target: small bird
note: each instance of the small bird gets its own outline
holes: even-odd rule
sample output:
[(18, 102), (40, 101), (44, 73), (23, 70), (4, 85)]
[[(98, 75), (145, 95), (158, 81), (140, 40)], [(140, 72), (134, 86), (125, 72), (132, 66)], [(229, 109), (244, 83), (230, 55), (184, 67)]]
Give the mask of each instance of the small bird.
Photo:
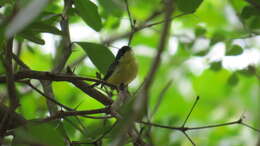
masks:
[(109, 83), (118, 87), (122, 85), (125, 86), (127, 86), (130, 82), (134, 80), (137, 75), (138, 69), (138, 65), (134, 56), (134, 54), (132, 50), (129, 46), (123, 46), (118, 52), (114, 61), (109, 67), (107, 72), (103, 79), (105, 81), (108, 83)]

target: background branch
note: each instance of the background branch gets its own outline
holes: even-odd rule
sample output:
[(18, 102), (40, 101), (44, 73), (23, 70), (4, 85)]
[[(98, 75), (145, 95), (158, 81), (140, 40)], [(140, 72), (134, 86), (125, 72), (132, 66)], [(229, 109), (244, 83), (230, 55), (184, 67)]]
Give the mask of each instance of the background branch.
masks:
[[(56, 54), (55, 61), (56, 63), (52, 71), (53, 73), (57, 73), (61, 72), (65, 65), (70, 55), (71, 55), (72, 49), (70, 37), (69, 28), (68, 16), (68, 12), (72, 5), (72, 1), (70, 0), (64, 0), (64, 8), (60, 23), (61, 29), (61, 30), (63, 34), (61, 45), (62, 45), (62, 50), (60, 51), (57, 49), (59, 53)], [(54, 99), (55, 98), (54, 93), (52, 87), (52, 85), (50, 81), (41, 81), (43, 88), (45, 94)], [(47, 102), (47, 103), (49, 110), (50, 113), (53, 114), (57, 111), (57, 109), (56, 105), (51, 102), (50, 103), (48, 99)]]
[(15, 87), (14, 78), (13, 65), (12, 60), (13, 44), (13, 38), (10, 38), (7, 42), (6, 48), (5, 51), (5, 55), (6, 57), (5, 61), (6, 75), (7, 91), (9, 97), (11, 109), (13, 112), (19, 105), (19, 100), (16, 95), (16, 91)]

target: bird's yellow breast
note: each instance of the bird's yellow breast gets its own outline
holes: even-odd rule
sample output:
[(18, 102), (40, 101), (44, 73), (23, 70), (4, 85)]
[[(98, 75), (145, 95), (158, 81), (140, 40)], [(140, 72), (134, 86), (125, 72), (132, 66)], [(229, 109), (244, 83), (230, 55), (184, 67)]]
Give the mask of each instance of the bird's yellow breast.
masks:
[(125, 85), (129, 84), (130, 82), (134, 80), (137, 75), (138, 70), (138, 66), (136, 61), (134, 57), (134, 55), (132, 51), (129, 51), (124, 54), (124, 55), (119, 61), (118, 65), (117, 66), (110, 77), (108, 78), (107, 82), (114, 85), (118, 86), (123, 83)]

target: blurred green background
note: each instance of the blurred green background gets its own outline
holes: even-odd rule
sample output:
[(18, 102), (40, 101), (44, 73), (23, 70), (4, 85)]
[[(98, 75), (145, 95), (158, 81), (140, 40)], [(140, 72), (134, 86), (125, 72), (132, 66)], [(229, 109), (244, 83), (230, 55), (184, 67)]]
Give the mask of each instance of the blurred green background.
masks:
[[(191, 116), (188, 121), (187, 126), (203, 126), (211, 124), (222, 123), (236, 120), (245, 115), (245, 122), (260, 129), (260, 105), (260, 16), (259, 1), (253, 0), (254, 4), (243, 0), (176, 0), (174, 16), (185, 13), (190, 13), (173, 19), (168, 43), (162, 55), (162, 62), (157, 72), (150, 96), (149, 108), (151, 112), (159, 101), (160, 91), (170, 82), (170, 86), (163, 97), (159, 106), (150, 121), (165, 125), (180, 126), (183, 122), (197, 96), (201, 97)], [(15, 38), (15, 53), (33, 70), (50, 71), (54, 65), (56, 56), (59, 52), (61, 36), (59, 34), (60, 27), (59, 23), (64, 4), (63, 0), (54, 0), (47, 3), (38, 16), (25, 25)], [(130, 31), (129, 21), (123, 0), (98, 0), (96, 1), (87, 1), (97, 6), (98, 16), (93, 15), (93, 21), (85, 21), (78, 7), (74, 6), (68, 11), (71, 40), (73, 42), (85, 42), (101, 44), (107, 47), (115, 54), (120, 47), (127, 44), (129, 38), (120, 36)], [(257, 144), (260, 134), (241, 125), (233, 125), (224, 127), (193, 131), (187, 132), (197, 145), (202, 146), (252, 146)], [(130, 84), (130, 92), (135, 92), (147, 75), (158, 45), (162, 23), (142, 30), (134, 34), (131, 45), (135, 53), (139, 66), (138, 78)], [(57, 100), (70, 107), (80, 110), (95, 109), (103, 106), (69, 83), (65, 82), (53, 82), (53, 89)], [(27, 119), (45, 117), (48, 113), (45, 99), (25, 85), (16, 83), (21, 104), (17, 111)], [(102, 120), (81, 118), (81, 123), (74, 118), (63, 121), (66, 132), (70, 139), (76, 141), (82, 140), (87, 141), (100, 135), (108, 125), (104, 125)], [(72, 65), (76, 75), (87, 77), (96, 77), (96, 72), (100, 72), (79, 45), (74, 44), (72, 53), (66, 65)], [(143, 23), (154, 12), (163, 9), (163, 0), (129, 0), (130, 12), (137, 26)], [(172, 146), (187, 146), (191, 145), (187, 138), (180, 132), (153, 127), (150, 132), (150, 137), (155, 146), (163, 145)], [(10, 31), (12, 21), (6, 21), (5, 17), (10, 16), (15, 7), (26, 8), (34, 0), (21, 2), (13, 0), (2, 0), (0, 11), (1, 33)], [(6, 94), (6, 84), (0, 84), (0, 99), (5, 102)], [(150, 24), (163, 20), (163, 15), (159, 15), (146, 24)], [(104, 139), (103, 144), (108, 145), (111, 140), (109, 136)], [(2, 63), (0, 69), (0, 74), (5, 75)], [(36, 80), (32, 83), (41, 88)], [(108, 44), (103, 42), (113, 40)], [(77, 61), (80, 57), (85, 59)], [(114, 122), (114, 118), (108, 121)], [(196, 9), (194, 13), (189, 12)], [(7, 138), (6, 143), (10, 144)], [(86, 10), (86, 14), (91, 12)], [(35, 27), (31, 26), (35, 22)]]

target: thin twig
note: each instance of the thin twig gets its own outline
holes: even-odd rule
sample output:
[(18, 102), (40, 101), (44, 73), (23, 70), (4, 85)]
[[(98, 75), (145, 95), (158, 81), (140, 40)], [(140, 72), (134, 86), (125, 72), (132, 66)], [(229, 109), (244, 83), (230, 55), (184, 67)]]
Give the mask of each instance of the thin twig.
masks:
[(131, 42), (133, 38), (135, 31), (135, 23), (133, 19), (132, 18), (129, 7), (128, 0), (124, 0), (125, 2), (127, 13), (128, 15), (131, 28), (131, 32), (129, 36), (128, 45), (129, 47), (131, 44)]
[(117, 122), (113, 123), (113, 125), (107, 130), (96, 140), (94, 142), (100, 141), (102, 139), (110, 132), (111, 132), (114, 127), (115, 129), (115, 125), (116, 126), (118, 122), (116, 121)]
[(195, 107), (199, 100), (199, 96), (197, 96), (195, 102), (193, 104), (191, 109), (189, 113), (184, 121), (182, 126), (184, 127), (187, 122), (187, 121), (189, 118)]
[(62, 118), (76, 129), (83, 135), (86, 135), (84, 128), (86, 127), (80, 127), (79, 124), (76, 124), (68, 118), (66, 117), (67, 118)]
[(243, 122), (240, 123), (240, 124), (245, 126), (259, 133), (260, 133), (260, 129), (255, 128)]
[(55, 115), (42, 119), (35, 119), (30, 121), (38, 122), (42, 123), (43, 122), (47, 122), (60, 119), (63, 118), (71, 116), (83, 116), (91, 114), (97, 114), (104, 113), (109, 114), (110, 112), (110, 108), (108, 107), (106, 107), (104, 108), (92, 110), (75, 111), (68, 111), (66, 112), (62, 111), (55, 113)]
[(162, 24), (166, 22), (164, 21), (171, 21), (177, 18), (188, 15), (193, 13), (195, 12), (185, 12), (187, 13), (178, 14), (180, 15), (173, 16), (170, 18), (166, 20), (163, 20), (149, 24), (142, 26), (144, 27), (138, 28), (141, 29), (152, 27), (156, 25)]
[(27, 84), (29, 86), (40, 94), (48, 100), (52, 102), (57, 105), (58, 105), (63, 108), (67, 110), (71, 110), (69, 111), (73, 110), (73, 109), (66, 106), (60, 103), (54, 99), (50, 97), (41, 91), (33, 85), (32, 85), (30, 81), (24, 81), (23, 83)]
[(17, 64), (21, 66), (21, 67), (26, 69), (30, 69), (24, 62), (20, 60), (18, 56), (13, 53), (12, 52), (12, 57), (16, 62)]
[(139, 123), (144, 124), (150, 126), (162, 128), (173, 130), (185, 131), (188, 129), (185, 127), (178, 127), (170, 126), (162, 125), (154, 123), (142, 121), (136, 123)]
[(210, 125), (197, 127), (190, 127), (186, 130), (195, 130), (202, 129), (215, 128), (231, 125), (240, 124), (241, 123), (241, 119), (240, 119), (232, 122), (230, 122), (219, 124)]
[(194, 142), (189, 136), (186, 132), (182, 132), (191, 143), (193, 146), (197, 146), (196, 145)]
[(129, 7), (128, 0), (124, 0), (125, 2), (127, 12), (129, 19), (130, 25), (133, 30), (134, 26), (134, 25), (132, 17), (130, 11)]
[(83, 62), (83, 61), (87, 56), (87, 54), (85, 54), (80, 57), (78, 57), (78, 59), (74, 61), (74, 62), (69, 65), (72, 69), (73, 68), (77, 66), (79, 64)]
[(61, 130), (61, 134), (65, 137), (65, 142), (66, 140), (67, 144), (70, 144), (71, 142), (70, 138), (67, 133), (65, 128), (64, 127), (63, 122), (61, 121), (59, 121), (59, 129)]
[[(21, 54), (23, 43), (23, 41), (18, 41), (16, 54), (18, 55), (16, 55), (13, 53), (11, 54), (17, 56), (18, 59)], [(17, 60), (14, 66), (14, 70), (16, 71), (20, 68), (18, 68), (18, 65)]]
[(193, 130), (199, 130), (213, 128), (223, 127), (226, 126), (238, 124), (244, 125), (244, 126), (249, 128), (259, 133), (260, 133), (260, 130), (249, 125), (243, 122), (242, 119), (240, 119), (230, 122), (218, 124), (209, 125), (205, 126), (191, 127), (185, 127), (179, 126), (181, 127), (170, 126), (162, 125), (154, 123), (141, 121), (142, 122), (137, 122), (143, 124), (150, 126), (162, 128), (173, 130), (184, 131), (182, 132)]
[(159, 94), (158, 99), (157, 97), (158, 101), (157, 99), (156, 104), (153, 109), (149, 117), (151, 119), (154, 115), (158, 109), (166, 92), (170, 87), (172, 83), (172, 80), (171, 80), (169, 81), (168, 81), (166, 85), (164, 87)]
[(113, 118), (115, 117), (111, 115), (105, 116), (95, 116), (83, 115), (85, 116), (81, 116), (85, 118), (96, 119), (103, 119), (101, 120)]
[[(45, 94), (34, 86), (28, 81), (24, 81), (26, 82), (22, 82), (28, 85), (33, 89), (36, 91), (48, 100), (61, 107), (69, 111), (77, 111), (73, 109), (68, 107), (68, 106), (62, 104), (55, 100), (55, 99), (48, 97), (49, 96)], [(97, 117), (84, 115), (85, 118), (98, 119), (106, 119), (111, 118), (114, 116), (109, 116)]]
[[(103, 41), (104, 44), (110, 44), (115, 41), (119, 39), (125, 38), (129, 36), (133, 33), (136, 33), (131, 30), (126, 32), (125, 33), (114, 36), (108, 36), (110, 37)], [(145, 28), (142, 27), (147, 24), (149, 22), (161, 14), (162, 14), (162, 11), (154, 11), (146, 20), (137, 26), (136, 25), (135, 30), (136, 32), (141, 30)]]
[(136, 25), (134, 31), (132, 31), (132, 30), (116, 36), (112, 37), (111, 36), (107, 39), (103, 41), (103, 43), (108, 44), (110, 44), (115, 41), (119, 39), (125, 38), (131, 35), (133, 34), (131, 33), (135, 33), (147, 28), (148, 28), (161, 24), (163, 24), (165, 21), (170, 21), (183, 16), (188, 15), (193, 13), (194, 12), (189, 12), (180, 14), (167, 19), (168, 20), (164, 20), (166, 19), (160, 21), (149, 24), (147, 23), (149, 22), (156, 17), (162, 13), (162, 11), (155, 11), (152, 15), (147, 18), (144, 22), (137, 26)]
[(61, 30), (63, 32), (62, 45), (62, 52), (58, 52), (61, 53), (57, 55), (56, 58), (55, 57), (57, 63), (53, 69), (52, 72), (57, 73), (62, 71), (65, 66), (66, 63), (70, 56), (72, 52), (72, 45), (70, 36), (69, 21), (68, 12), (71, 7), (72, 3), (71, 0), (64, 0), (64, 8), (63, 13), (61, 18), (62, 18), (60, 22)]

